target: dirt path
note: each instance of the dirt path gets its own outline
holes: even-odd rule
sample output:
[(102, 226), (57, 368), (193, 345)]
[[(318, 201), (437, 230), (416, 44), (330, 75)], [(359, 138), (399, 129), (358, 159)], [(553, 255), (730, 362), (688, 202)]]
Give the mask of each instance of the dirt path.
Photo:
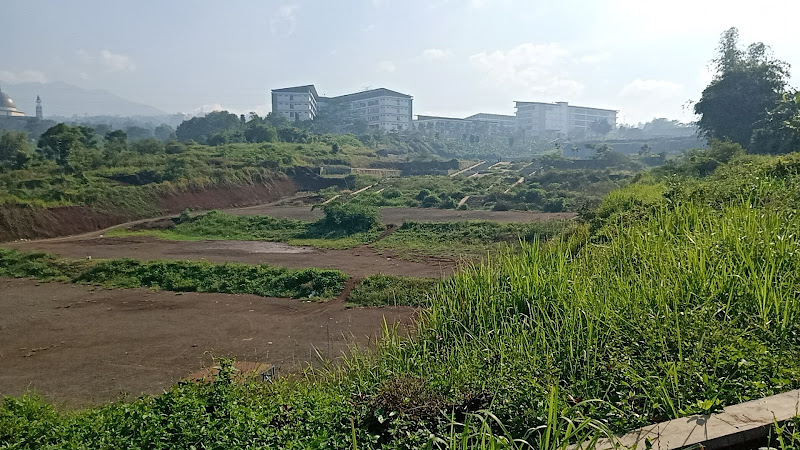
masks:
[(94, 404), (142, 394), (157, 394), (184, 377), (210, 365), (214, 356), (274, 364), (282, 375), (318, 360), (317, 352), (328, 358), (338, 357), (353, 341), (363, 346), (379, 334), (384, 316), (388, 323), (410, 324), (414, 313), (413, 308), (401, 307), (345, 309), (343, 302), (315, 303), (247, 295), (176, 293), (141, 289), (129, 290), (107, 290), (86, 286), (0, 278), (0, 395), (18, 395), (34, 389), (50, 400), (72, 406)]
[(144, 260), (166, 259), (171, 260), (205, 260), (213, 262), (237, 262), (251, 264), (267, 264), (292, 268), (307, 268), (311, 267), (337, 269), (341, 270), (356, 278), (363, 278), (376, 273), (422, 277), (441, 277), (451, 274), (456, 266), (456, 262), (437, 259), (409, 261), (379, 255), (371, 249), (364, 247), (345, 250), (330, 250), (291, 246), (286, 244), (260, 241), (229, 241), (219, 240), (197, 241), (177, 241), (161, 240), (148, 236), (118, 237), (95, 237), (91, 235), (83, 235), (78, 237), (4, 243), (0, 247), (11, 248), (23, 251), (40, 251), (59, 255), (67, 258), (80, 259), (89, 257), (102, 259), (129, 258)]

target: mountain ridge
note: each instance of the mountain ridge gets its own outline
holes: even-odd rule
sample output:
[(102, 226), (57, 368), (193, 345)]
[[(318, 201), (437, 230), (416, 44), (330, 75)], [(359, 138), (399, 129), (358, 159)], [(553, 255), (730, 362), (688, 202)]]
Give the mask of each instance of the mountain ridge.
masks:
[(5, 93), (13, 99), (18, 109), (22, 111), (28, 116), (35, 116), (36, 96), (41, 96), (44, 117), (53, 116), (69, 117), (74, 116), (163, 116), (169, 113), (152, 106), (132, 101), (108, 91), (100, 89), (86, 89), (61, 81), (44, 83), (36, 82), (10, 83), (3, 83), (0, 88)]

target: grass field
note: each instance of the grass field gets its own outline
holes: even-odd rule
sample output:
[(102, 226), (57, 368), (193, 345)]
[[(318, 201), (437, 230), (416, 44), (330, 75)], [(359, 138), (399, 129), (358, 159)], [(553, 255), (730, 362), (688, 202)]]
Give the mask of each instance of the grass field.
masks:
[(444, 222), (438, 223), (416, 222), (406, 222), (395, 232), (370, 246), (379, 251), (391, 251), (398, 256), (409, 259), (427, 256), (443, 256), (451, 258), (473, 260), (485, 257), (507, 247), (517, 248), (523, 242), (547, 241), (569, 226), (569, 221), (532, 222), (528, 223), (500, 223), (484, 221), (468, 221), (466, 222)]
[(423, 306), (427, 304), (428, 297), (436, 288), (442, 280), (427, 278), (403, 277), (379, 274), (368, 277), (356, 286), (348, 298), (348, 304), (355, 306)]
[[(388, 328), (374, 351), (354, 351), (344, 366), (268, 383), (239, 384), (231, 382), (229, 364), (222, 363), (222, 376), (214, 383), (176, 385), (163, 395), (76, 412), (60, 412), (36, 397), (8, 398), (0, 409), (0, 445), (19, 448), (89, 447), (148, 448), (193, 445), (209, 448), (524, 448), (515, 438), (541, 449), (561, 449), (589, 437), (625, 431), (662, 420), (717, 411), (725, 406), (800, 387), (800, 224), (796, 210), (800, 177), (800, 154), (777, 158), (747, 157), (736, 159), (706, 178), (672, 178), (670, 185), (648, 179), (609, 198), (593, 221), (548, 244), (531, 243), (460, 272), (430, 292), (415, 331), (408, 336)], [(782, 447), (797, 447), (797, 438)]]
[(107, 234), (114, 236), (150, 235), (162, 239), (187, 240), (261, 240), (333, 249), (350, 248), (367, 245), (381, 252), (391, 251), (399, 257), (409, 259), (432, 256), (473, 259), (480, 258), (505, 246), (518, 246), (520, 242), (544, 241), (553, 237), (570, 224), (566, 221), (533, 222), (527, 223), (500, 223), (485, 221), (444, 222), (438, 223), (416, 222), (405, 222), (397, 231), (378, 241), (382, 228), (378, 226), (348, 235), (317, 223), (265, 216), (241, 216), (214, 211), (182, 222), (169, 229), (136, 231), (116, 230)]

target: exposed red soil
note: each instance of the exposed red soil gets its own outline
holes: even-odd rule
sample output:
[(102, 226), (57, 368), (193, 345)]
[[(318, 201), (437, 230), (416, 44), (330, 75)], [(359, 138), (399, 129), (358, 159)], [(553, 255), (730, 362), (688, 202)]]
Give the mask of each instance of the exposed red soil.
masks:
[(279, 376), (298, 370), (310, 362), (319, 361), (317, 352), (326, 358), (335, 358), (347, 351), (349, 344), (365, 345), (379, 335), (384, 318), (389, 324), (400, 323), (402, 329), (413, 321), (414, 309), (406, 307), (362, 308), (345, 309), (344, 302), (310, 303), (289, 299), (267, 298), (250, 295), (176, 293), (143, 289), (125, 290), (106, 290), (89, 286), (0, 278), (0, 395), (17, 396), (34, 389), (51, 401), (68, 406), (95, 404), (144, 394), (158, 394), (176, 382), (213, 364), (212, 357), (228, 357), (276, 366)]
[[(0, 242), (22, 239), (46, 238), (71, 235), (103, 229), (138, 218), (128, 212), (102, 212), (86, 206), (72, 206), (48, 208), (29, 207), (13, 205), (0, 205)], [(156, 207), (164, 214), (177, 213), (187, 208), (194, 209), (206, 209), (225, 208), (264, 204), (292, 195), (296, 191), (294, 182), (287, 178), (280, 178), (269, 182), (248, 185), (222, 186), (165, 193), (158, 199)]]
[(148, 236), (118, 237), (102, 237), (90, 235), (45, 240), (4, 243), (2, 247), (28, 251), (40, 251), (59, 255), (67, 258), (80, 259), (89, 257), (102, 259), (129, 258), (144, 260), (166, 259), (171, 260), (205, 260), (213, 262), (235, 262), (251, 264), (267, 264), (292, 268), (307, 268), (311, 267), (337, 269), (341, 270), (356, 278), (362, 278), (378, 273), (419, 277), (441, 277), (451, 274), (456, 266), (455, 262), (436, 258), (408, 261), (380, 255), (370, 248), (362, 247), (345, 250), (331, 250), (290, 246), (285, 244), (259, 241), (226, 241), (220, 240), (198, 241), (167, 241)]
[(212, 187), (208, 189), (184, 191), (162, 195), (158, 200), (158, 207), (165, 213), (180, 212), (187, 208), (192, 209), (214, 209), (238, 207), (268, 203), (293, 194), (297, 191), (294, 182), (288, 178), (280, 178), (261, 184), (237, 185)]
[[(457, 210), (448, 210), (424, 208), (380, 208), (382, 223), (399, 225), (406, 221), (427, 221), (434, 222), (480, 220), (502, 222), (541, 222), (559, 219), (571, 219), (576, 217), (576, 213), (548, 213), (524, 211)], [(275, 217), (290, 218), (308, 221), (316, 221), (323, 217), (323, 211), (318, 208), (312, 209), (306, 206), (259, 205), (251, 207), (227, 210), (226, 213), (238, 215), (267, 215)]]
[(96, 211), (89, 207), (81, 206), (72, 206), (48, 208), (41, 208), (12, 205), (0, 205), (0, 242), (18, 239), (28, 239), (44, 237), (51, 237), (81, 233), (93, 230), (103, 229), (135, 218), (130, 215), (106, 213)]

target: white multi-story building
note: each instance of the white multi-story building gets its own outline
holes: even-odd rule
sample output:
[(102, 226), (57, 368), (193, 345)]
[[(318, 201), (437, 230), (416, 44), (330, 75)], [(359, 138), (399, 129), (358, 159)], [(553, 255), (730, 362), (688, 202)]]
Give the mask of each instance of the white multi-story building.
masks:
[(272, 90), (272, 111), (282, 115), (291, 120), (312, 120), (327, 109), (333, 110), (340, 106), (354, 119), (366, 122), (369, 127), (388, 131), (395, 130), (407, 130), (411, 128), (413, 109), (413, 96), (382, 88), (334, 97), (320, 97), (313, 85), (308, 85)]
[(465, 118), (457, 118), (437, 116), (418, 115), (413, 127), (414, 129), (422, 131), (434, 131), (446, 136), (462, 136), (468, 134), (493, 135), (510, 133), (514, 131), (516, 121), (515, 116), (483, 113), (479, 113)]
[(618, 111), (588, 107), (572, 106), (565, 102), (548, 103), (538, 102), (526, 102), (516, 101), (516, 121), (517, 129), (522, 131), (531, 136), (567, 136), (581, 134), (591, 134), (593, 125), (600, 121), (608, 122), (612, 129), (616, 127), (616, 119)]
[(369, 127), (390, 131), (395, 130), (410, 130), (412, 121), (413, 96), (382, 88), (370, 90), (326, 99), (326, 103), (343, 102), (349, 105), (350, 114), (355, 119), (365, 121)]
[(313, 120), (318, 113), (318, 101), (319, 97), (314, 85), (308, 85), (271, 90), (272, 112), (282, 115), (292, 121)]

